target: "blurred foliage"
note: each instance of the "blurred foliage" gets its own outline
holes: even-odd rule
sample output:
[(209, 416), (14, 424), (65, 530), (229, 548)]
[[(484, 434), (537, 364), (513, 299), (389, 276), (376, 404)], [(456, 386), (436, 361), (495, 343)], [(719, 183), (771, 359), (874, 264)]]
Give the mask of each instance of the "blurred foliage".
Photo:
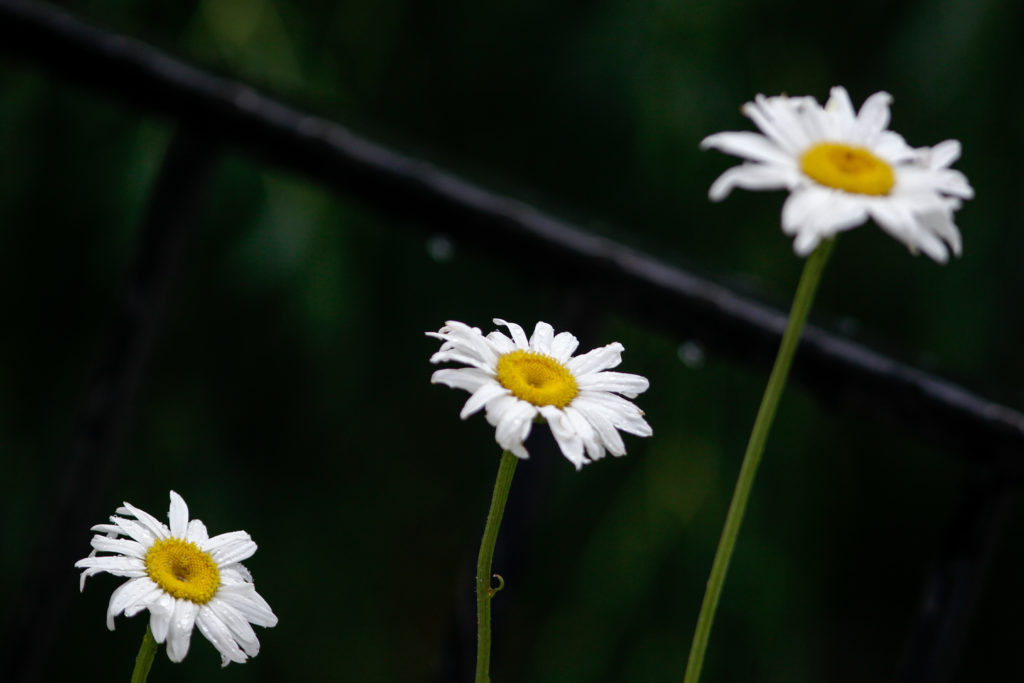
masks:
[[(496, 566), (508, 583), (496, 601), (494, 680), (540, 682), (680, 680), (701, 594), (765, 374), (729, 363), (707, 347), (695, 363), (696, 341), (662, 337), (605, 306), (598, 290), (569, 292), (528, 264), (493, 262), (434, 237), (231, 150), (212, 181), (108, 497), (109, 512), (123, 499), (159, 514), (174, 487), (214, 533), (244, 527), (261, 546), (249, 565), (281, 624), (259, 633), (264, 649), (254, 662), (215, 673), (217, 654), (197, 633), (187, 661), (174, 667), (160, 654), (150, 679), (434, 681), (465, 671), (474, 558), (499, 454), (485, 420), (456, 418), (465, 395), (429, 383), (430, 330), (453, 318), (487, 328), (492, 317), (570, 327), (590, 346), (620, 340), (627, 348), (623, 369), (654, 378), (640, 401), (656, 433), (649, 441), (626, 437), (630, 455), (575, 472), (540, 434), (516, 477)], [(867, 1), (854, 7), (816, 2), (413, 2), (405, 0), (203, 0), (175, 3), (82, 0), (61, 3), (87, 21), (143, 39), (216, 72), (238, 78), (376, 138), (784, 307), (802, 266), (777, 226), (782, 196), (740, 192), (719, 206), (706, 201), (707, 186), (732, 160), (696, 148), (710, 132), (751, 127), (737, 109), (757, 92), (826, 95), (830, 85), (845, 84), (856, 103), (882, 88), (895, 96), (893, 127), (916, 146), (958, 137), (966, 150), (960, 164), (979, 195), (957, 216), (966, 242), (963, 258), (941, 268), (867, 226), (844, 237), (825, 277), (813, 317), (888, 352), (943, 373), (1010, 405), (1024, 406), (1024, 369), (1017, 346), (1024, 333), (1017, 160), (1024, 137), (1022, 90), (1009, 83), (1024, 6), (1007, 0)], [(724, 595), (704, 675), (707, 681), (854, 681), (886, 679), (892, 672), (966, 475), (960, 455), (900, 428), (832, 412), (795, 389), (783, 401)], [(0, 580), (9, 587), (22, 580), (68, 448), (82, 391), (124, 279), (140, 214), (172, 133), (169, 123), (51, 78), (32, 64), (7, 56), (0, 63), (0, 365), (0, 459), (6, 484), (0, 506)], [(1020, 677), (1024, 590), (1019, 579), (1021, 520), (1015, 517), (985, 590), (957, 681)], [(114, 634), (103, 628), (104, 607), (117, 580), (97, 577), (71, 606), (52, 680), (126, 679), (142, 632), (143, 619), (120, 619)], [(101, 519), (82, 519), (82, 556), (88, 552), (88, 527)], [(0, 594), (4, 614), (18, 591)]]

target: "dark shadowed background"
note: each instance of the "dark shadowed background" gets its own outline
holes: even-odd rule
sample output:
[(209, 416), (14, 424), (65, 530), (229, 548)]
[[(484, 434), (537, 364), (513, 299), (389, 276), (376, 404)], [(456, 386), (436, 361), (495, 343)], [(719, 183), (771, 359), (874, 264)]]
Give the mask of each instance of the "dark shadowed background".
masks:
[[(651, 377), (651, 390), (637, 400), (655, 431), (652, 439), (625, 438), (629, 455), (573, 471), (541, 428), (516, 476), (495, 567), (507, 584), (495, 601), (493, 680), (554, 683), (681, 680), (699, 602), (744, 446), (766, 378), (763, 368), (735, 364), (694, 340), (671, 338), (643, 326), (597, 285), (566, 289), (557, 272), (487, 257), (409, 219), (399, 222), (228, 147), (213, 171), (115, 467), (102, 484), (102, 509), (82, 513), (80, 556), (89, 552), (90, 528), (124, 500), (164, 518), (173, 487), (214, 533), (245, 528), (261, 547), (247, 564), (281, 624), (258, 632), (264, 649), (251, 663), (219, 671), (216, 651), (196, 632), (186, 662), (172, 666), (161, 649), (149, 681), (460, 681), (471, 662), (473, 564), (500, 452), (482, 415), (459, 422), (464, 393), (429, 384), (435, 342), (422, 334), (454, 318), (489, 330), (496, 315), (531, 327), (538, 318), (575, 332), (587, 348), (620, 340), (626, 348), (622, 370)], [(958, 214), (965, 254), (945, 267), (911, 254), (871, 224), (844, 235), (826, 272), (812, 320), (1014, 407), (1024, 406), (1021, 195), (1024, 97), (1016, 70), (1023, 5), (1008, 0), (862, 3), (780, 2), (414, 2), (407, 0), (208, 0), (162, 3), (84, 0), (59, 4), (91, 23), (141, 39), (501, 192), (515, 196), (778, 306), (787, 306), (802, 265), (778, 226), (783, 194), (737, 193), (719, 206), (706, 200), (707, 187), (733, 160), (697, 147), (710, 132), (753, 128), (738, 109), (756, 93), (812, 94), (824, 101), (832, 84), (846, 85), (856, 105), (879, 89), (895, 97), (892, 126), (916, 147), (958, 137), (976, 197)], [(11, 613), (44, 530), (91, 372), (123, 286), (139, 221), (174, 129), (170, 122), (51, 76), (33, 63), (5, 53), (0, 61), (0, 547), (0, 616)], [(959, 501), (966, 470), (962, 453), (903, 427), (834, 411), (794, 387), (781, 405), (724, 594), (705, 669), (705, 681), (842, 682), (889, 679), (897, 669), (927, 574)], [(955, 681), (1022, 677), (1022, 518), (1014, 513), (994, 560)], [(143, 631), (142, 616), (104, 628), (105, 603), (121, 580), (102, 575), (68, 603), (46, 673), (48, 680), (126, 681)], [(70, 565), (61, 580), (78, 584)]]

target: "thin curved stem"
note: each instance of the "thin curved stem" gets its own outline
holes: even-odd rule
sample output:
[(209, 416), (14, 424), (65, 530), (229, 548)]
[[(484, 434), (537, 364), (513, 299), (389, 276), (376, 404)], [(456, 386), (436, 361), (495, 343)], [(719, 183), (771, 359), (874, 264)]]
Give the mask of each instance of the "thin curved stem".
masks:
[(146, 632), (137, 655), (134, 669), (129, 683), (145, 683), (154, 659), (158, 646), (154, 638), (150, 628), (147, 624)]
[(490, 683), (489, 671), (491, 640), (491, 617), (490, 600), (499, 589), (491, 589), (491, 567), (495, 545), (518, 458), (506, 450), (501, 459), (478, 557), (476, 580), (477, 613), (478, 629), (476, 670), (475, 679), (476, 683)]
[(684, 683), (698, 683), (714, 617), (756, 473), (789, 371), (798, 342), (824, 268), (835, 242), (834, 237), (820, 245), (807, 259), (796, 292), (786, 328), (749, 440), (714, 560), (701, 607), (691, 647)]

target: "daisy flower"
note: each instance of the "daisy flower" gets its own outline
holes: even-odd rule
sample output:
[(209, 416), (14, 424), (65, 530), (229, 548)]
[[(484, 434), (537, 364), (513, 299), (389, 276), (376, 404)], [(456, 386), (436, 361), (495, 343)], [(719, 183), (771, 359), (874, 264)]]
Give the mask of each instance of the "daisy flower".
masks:
[[(255, 591), (250, 573), (240, 562), (252, 556), (257, 547), (246, 531), (233, 531), (210, 538), (203, 523), (197, 519), (190, 520), (186, 503), (178, 493), (170, 491), (169, 526), (144, 511), (125, 502), (110, 519), (112, 523), (93, 526), (92, 554), (74, 564), (82, 571), (81, 590), (87, 577), (103, 572), (130, 578), (112, 593), (107, 612), (107, 627), (114, 630), (114, 617), (123, 612), (128, 618), (146, 609), (150, 611), (150, 627), (156, 643), (166, 643), (170, 661), (180, 662), (187, 654), (194, 625), (218, 649), (224, 666), (230, 661), (242, 662), (259, 652), (259, 642), (250, 624), (273, 628), (278, 622), (267, 602)], [(97, 551), (112, 555), (97, 555)]]
[(433, 373), (431, 381), (472, 393), (459, 415), (464, 419), (484, 408), (489, 424), (496, 428), (495, 439), (502, 448), (523, 459), (529, 458), (524, 442), (536, 417), (545, 418), (564, 456), (578, 469), (587, 463), (604, 457), (606, 450), (617, 456), (625, 455), (625, 446), (617, 430), (641, 436), (650, 436), (652, 431), (639, 408), (622, 397), (633, 398), (649, 388), (648, 379), (638, 375), (608, 371), (620, 364), (623, 346), (616, 342), (576, 357), (572, 355), (580, 342), (569, 332), (556, 333), (548, 323), (538, 322), (529, 340), (518, 324), (495, 318), (494, 323), (508, 328), (511, 338), (497, 330), (484, 336), (479, 329), (457, 321), (449, 321), (437, 332), (426, 333), (443, 341), (442, 348), (430, 358), (431, 363), (458, 362), (469, 367), (441, 369)]
[(974, 193), (965, 176), (949, 167), (960, 157), (960, 142), (950, 139), (930, 148), (911, 148), (899, 134), (889, 130), (891, 95), (881, 91), (870, 96), (856, 114), (845, 88), (834, 87), (824, 108), (813, 97), (759, 96), (741, 108), (762, 132), (720, 132), (703, 139), (701, 148), (713, 148), (749, 160), (724, 172), (710, 188), (709, 197), (716, 202), (726, 197), (735, 186), (753, 190), (786, 189), (790, 191), (782, 212), (782, 231), (795, 237), (793, 250), (802, 257), (811, 253), (821, 241), (866, 222), (869, 218), (915, 253), (920, 250), (938, 262), (946, 262), (950, 250), (959, 256), (962, 241), (952, 215)]

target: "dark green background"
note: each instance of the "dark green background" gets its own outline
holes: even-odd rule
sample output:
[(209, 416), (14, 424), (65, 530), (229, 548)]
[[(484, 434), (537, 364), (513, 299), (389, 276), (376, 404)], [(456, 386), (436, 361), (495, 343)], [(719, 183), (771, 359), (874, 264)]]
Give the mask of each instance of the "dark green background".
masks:
[[(1022, 5), (1008, 0), (889, 2), (481, 2), (215, 0), (157, 3), (92, 0), (61, 4), (92, 23), (142, 39), (468, 177), (785, 307), (802, 265), (777, 225), (783, 195), (739, 192), (718, 206), (706, 201), (707, 187), (733, 160), (697, 147), (708, 133), (753, 127), (737, 109), (757, 92), (826, 95), (831, 84), (845, 84), (856, 103), (883, 88), (894, 95), (893, 127), (916, 147), (958, 137), (976, 197), (958, 215), (965, 256), (944, 267), (914, 256), (871, 224), (844, 236), (826, 273), (813, 318), (886, 352), (942, 373), (1008, 405), (1023, 406), (1020, 204), (1024, 99), (1017, 68)], [(261, 547), (247, 564), (281, 624), (259, 632), (264, 651), (251, 663), (218, 671), (218, 655), (197, 632), (185, 663), (172, 666), (161, 650), (150, 680), (433, 681), (451, 669), (459, 606), (469, 609), (475, 554), (499, 453), (484, 419), (457, 420), (465, 394), (429, 384), (434, 342), (422, 334), (452, 318), (490, 329), (490, 318), (566, 323), (563, 291), (529, 263), (494, 262), (455, 244), (452, 259), (433, 258), (430, 234), (229, 150), (214, 176), (105, 504), (110, 512), (123, 499), (163, 517), (173, 487), (214, 533), (245, 528)], [(543, 683), (680, 680), (699, 602), (741, 453), (767, 375), (705, 350), (706, 362), (692, 368), (679, 361), (679, 344), (594, 299), (585, 347), (621, 341), (627, 349), (622, 369), (652, 377), (652, 389), (638, 399), (655, 431), (652, 439), (626, 438), (629, 454), (576, 471), (541, 437), (513, 486), (499, 570), (508, 582), (496, 603), (494, 680)], [(781, 406), (724, 595), (707, 662), (705, 681), (886, 681), (896, 668), (927, 572), (957, 501), (965, 473), (962, 457), (902, 428), (833, 412), (793, 389)], [(122, 285), (138, 220), (171, 135), (171, 123), (51, 78), (31, 63), (0, 58), (0, 417), (0, 615), (14, 603), (69, 445), (82, 392)], [(1014, 515), (986, 585), (957, 681), (1021, 678), (1021, 519)], [(51, 680), (127, 680), (145, 620), (120, 618), (114, 634), (103, 628), (105, 603), (119, 579), (99, 577), (71, 603)], [(81, 556), (88, 553), (89, 526), (101, 519), (82, 519)]]

